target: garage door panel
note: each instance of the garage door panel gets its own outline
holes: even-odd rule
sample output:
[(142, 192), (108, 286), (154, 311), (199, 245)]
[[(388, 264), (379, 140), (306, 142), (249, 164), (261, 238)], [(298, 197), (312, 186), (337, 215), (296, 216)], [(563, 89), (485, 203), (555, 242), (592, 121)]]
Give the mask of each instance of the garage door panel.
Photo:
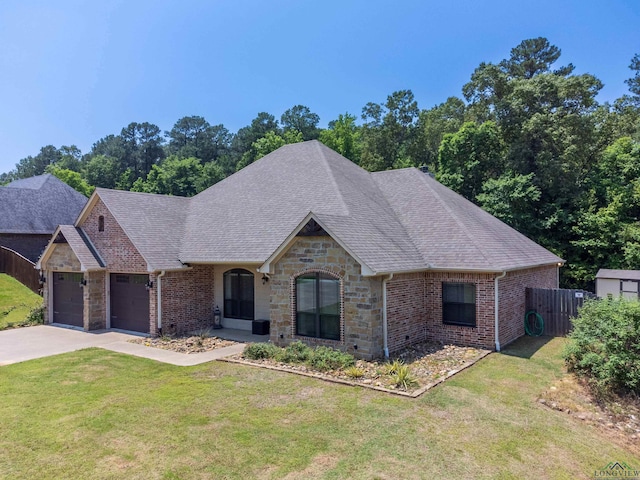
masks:
[(80, 273), (53, 272), (53, 319), (54, 323), (58, 323), (76, 326), (83, 327), (83, 290), (80, 285), (84, 275)]
[(115, 328), (136, 331), (145, 333), (149, 333), (149, 293), (146, 287), (148, 280), (148, 275), (126, 274), (111, 274), (110, 280), (111, 294), (111, 328)]

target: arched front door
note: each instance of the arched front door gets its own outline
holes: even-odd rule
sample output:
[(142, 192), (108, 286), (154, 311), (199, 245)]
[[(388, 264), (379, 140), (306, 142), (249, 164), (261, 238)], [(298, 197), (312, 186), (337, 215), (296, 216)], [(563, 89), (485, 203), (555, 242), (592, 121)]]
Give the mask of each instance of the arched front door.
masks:
[(249, 320), (254, 320), (254, 276), (250, 271), (243, 269), (233, 269), (224, 273), (224, 310), (223, 314), (225, 318), (231, 318)]

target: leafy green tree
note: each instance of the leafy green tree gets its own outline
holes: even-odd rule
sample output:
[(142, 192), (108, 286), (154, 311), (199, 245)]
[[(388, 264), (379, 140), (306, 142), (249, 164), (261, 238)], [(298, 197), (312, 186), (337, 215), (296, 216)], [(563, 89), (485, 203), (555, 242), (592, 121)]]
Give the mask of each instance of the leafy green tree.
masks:
[(46, 169), (46, 173), (50, 173), (62, 181), (87, 197), (91, 196), (96, 187), (88, 185), (79, 173), (71, 170), (58, 167), (54, 165), (49, 165)]
[(204, 164), (201, 175), (196, 181), (196, 190), (198, 193), (206, 189), (224, 179), (225, 177), (224, 169), (221, 166), (214, 162), (211, 162)]
[(132, 170), (136, 176), (145, 176), (150, 171), (151, 167), (159, 162), (164, 156), (164, 151), (162, 147), (164, 140), (159, 127), (148, 122), (140, 123), (133, 122), (122, 130), (120, 135), (124, 149), (125, 162), (126, 166)]
[(83, 165), (83, 175), (88, 184), (104, 188), (115, 188), (122, 174), (118, 160), (114, 158), (100, 154), (89, 158)]
[(263, 137), (269, 132), (279, 134), (280, 130), (277, 121), (274, 116), (265, 112), (261, 112), (252, 120), (250, 125), (245, 127), (240, 128), (234, 137), (231, 143), (231, 149), (234, 156), (239, 160), (252, 146), (254, 142)]
[(201, 159), (204, 163), (218, 160), (222, 156), (228, 154), (232, 136), (223, 125), (216, 125), (212, 126), (202, 117), (194, 116), (180, 118), (175, 124), (171, 131), (166, 132), (169, 139), (168, 150), (171, 154), (183, 158), (193, 157)]
[(497, 178), (490, 178), (483, 183), (482, 191), (477, 197), (477, 201), (482, 208), (511, 226), (520, 231), (538, 232), (540, 228), (540, 223), (537, 218), (537, 205), (541, 196), (540, 190), (533, 182), (533, 172), (527, 175), (515, 174), (508, 172)]
[(303, 140), (310, 140), (318, 138), (319, 134), (319, 130), (317, 126), (320, 120), (319, 116), (316, 114), (311, 112), (308, 107), (301, 105), (296, 105), (285, 111), (281, 117), (280, 123), (284, 132), (290, 131), (299, 132), (302, 136)]
[(266, 155), (287, 144), (303, 142), (303, 138), (301, 133), (293, 130), (289, 130), (280, 135), (273, 132), (267, 132), (264, 137), (260, 138), (253, 143), (250, 150), (243, 155), (242, 159), (237, 165), (237, 169), (238, 171)]
[(132, 191), (136, 191), (189, 197), (198, 193), (198, 185), (201, 180), (203, 169), (199, 159), (193, 157), (187, 158), (179, 158), (175, 156), (171, 156), (166, 158), (160, 165), (154, 165), (145, 180), (138, 178), (134, 183), (132, 187)]
[(410, 154), (415, 137), (416, 125), (419, 113), (418, 106), (411, 90), (401, 90), (393, 93), (387, 97), (387, 101), (383, 104), (368, 103), (363, 109), (362, 116), (364, 123), (362, 127), (362, 153), (360, 165), (370, 171), (376, 171), (390, 169), (399, 162), (405, 164), (407, 160), (413, 164)]
[(632, 99), (635, 101), (636, 105), (640, 106), (640, 54), (635, 54), (631, 61), (629, 68), (634, 72), (634, 76), (624, 82), (628, 85), (630, 91), (633, 95)]
[(48, 145), (41, 148), (39, 153), (35, 157), (29, 156), (20, 160), (16, 166), (15, 174), (16, 178), (27, 178), (43, 174), (48, 166), (57, 163), (61, 157), (61, 152), (52, 145)]
[(65, 169), (72, 170), (76, 172), (81, 172), (81, 165), (82, 153), (80, 149), (74, 145), (70, 146), (61, 146), (59, 150), (60, 158), (55, 165), (60, 168)]
[(345, 157), (355, 162), (359, 160), (361, 153), (361, 148), (360, 129), (355, 123), (356, 117), (347, 113), (339, 115), (337, 119), (329, 122), (328, 129), (320, 131), (319, 139), (323, 144), (336, 151)]
[(436, 174), (438, 180), (464, 196), (468, 199), (475, 202), (477, 197), (481, 192), (484, 184), (487, 180), (498, 178), (504, 169), (503, 154), (504, 150), (499, 129), (494, 122), (488, 121), (480, 125), (470, 122), (464, 123), (458, 132), (451, 134), (445, 134), (439, 149), (438, 167)]

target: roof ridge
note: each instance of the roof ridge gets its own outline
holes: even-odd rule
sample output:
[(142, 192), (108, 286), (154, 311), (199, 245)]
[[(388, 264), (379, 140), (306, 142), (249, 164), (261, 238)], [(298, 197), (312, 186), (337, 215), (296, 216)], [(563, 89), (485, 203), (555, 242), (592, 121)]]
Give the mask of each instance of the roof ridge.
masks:
[(188, 197), (177, 195), (162, 194), (158, 193), (144, 192), (138, 192), (126, 190), (112, 189), (100, 187), (96, 187), (96, 191), (100, 191), (115, 192), (118, 194), (128, 194), (144, 196), (152, 196), (158, 198), (166, 198), (186, 200), (190, 200), (194, 197)]
[(337, 192), (339, 196), (341, 205), (346, 213), (345, 216), (349, 216), (351, 213), (345, 201), (341, 190), (335, 178), (334, 173), (326, 157), (326, 155), (321, 146), (322, 144), (316, 140), (312, 140), (311, 143), (318, 151), (322, 159), (325, 168), (329, 174), (330, 180), (332, 184)]
[[(483, 258), (490, 264), (492, 263), (490, 258), (485, 253), (483, 248), (479, 244), (474, 236), (470, 234), (464, 224), (453, 211), (445, 201), (441, 198), (439, 193), (429, 185), (429, 181), (426, 174), (423, 173), (415, 167), (411, 167), (420, 175), (420, 181), (429, 187), (434, 196), (440, 204), (444, 207), (460, 228), (463, 233), (470, 241)], [(479, 207), (460, 195), (460, 196), (477, 208)], [(433, 180), (437, 182), (434, 178)]]

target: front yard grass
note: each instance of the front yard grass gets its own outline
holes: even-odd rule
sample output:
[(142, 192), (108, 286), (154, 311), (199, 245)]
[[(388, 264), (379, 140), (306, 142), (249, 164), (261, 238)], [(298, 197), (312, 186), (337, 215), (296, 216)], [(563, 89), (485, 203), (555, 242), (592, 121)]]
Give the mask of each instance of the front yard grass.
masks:
[(6, 274), (0, 274), (0, 330), (7, 328), (7, 326), (20, 324), (26, 320), (31, 310), (42, 305), (42, 297), (36, 294), (15, 279)]
[(97, 349), (91, 349), (0, 368), (0, 478), (94, 478), (160, 479), (253, 478), (407, 479), (436, 478), (593, 478), (594, 472), (615, 460), (639, 468), (640, 456), (630, 446), (604, 438), (597, 430), (565, 414), (544, 407), (537, 401), (541, 393), (563, 375), (561, 353), (564, 339), (521, 339), (500, 354), (493, 354), (415, 400), (274, 371), (215, 361), (195, 367), (177, 367)]

